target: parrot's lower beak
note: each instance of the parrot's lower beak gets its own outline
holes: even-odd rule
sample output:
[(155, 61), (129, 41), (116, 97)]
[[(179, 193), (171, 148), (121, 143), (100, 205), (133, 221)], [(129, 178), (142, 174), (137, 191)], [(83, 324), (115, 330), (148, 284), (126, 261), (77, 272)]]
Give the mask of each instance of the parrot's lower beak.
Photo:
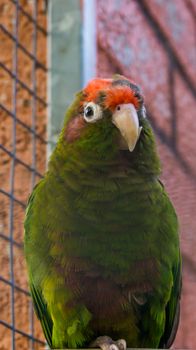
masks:
[(118, 128), (123, 138), (126, 142), (128, 149), (132, 152), (134, 149), (139, 138), (142, 129), (143, 128), (139, 126), (139, 122), (137, 112), (133, 104), (129, 103), (131, 104), (122, 104), (117, 106), (112, 116), (112, 121), (114, 125)]

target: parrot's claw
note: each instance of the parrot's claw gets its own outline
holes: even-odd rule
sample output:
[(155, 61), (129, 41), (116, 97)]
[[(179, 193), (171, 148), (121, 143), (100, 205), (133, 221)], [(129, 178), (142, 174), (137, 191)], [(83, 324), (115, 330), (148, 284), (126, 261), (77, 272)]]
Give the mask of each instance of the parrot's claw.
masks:
[(110, 337), (106, 336), (99, 336), (94, 342), (90, 344), (90, 347), (96, 348), (97, 347), (101, 348), (103, 350), (126, 350), (127, 347), (126, 342), (124, 339), (120, 339), (116, 341), (113, 341)]
[(117, 345), (119, 350), (126, 350), (127, 349), (127, 345), (125, 339), (120, 339), (116, 341)]

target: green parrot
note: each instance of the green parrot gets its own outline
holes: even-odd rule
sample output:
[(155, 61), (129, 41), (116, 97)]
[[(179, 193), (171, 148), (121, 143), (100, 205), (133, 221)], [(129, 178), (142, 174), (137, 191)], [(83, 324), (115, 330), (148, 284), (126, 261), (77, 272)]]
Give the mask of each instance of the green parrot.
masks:
[(174, 208), (160, 180), (160, 163), (156, 148), (154, 135), (146, 114), (142, 92), (135, 83), (122, 76), (117, 75), (112, 79), (94, 79), (78, 94), (66, 114), (63, 128), (49, 162), (48, 169), (42, 180), (35, 187), (29, 199), (25, 221), (25, 254), (27, 263), (30, 289), (35, 310), (50, 348), (72, 348), (99, 347), (104, 350), (125, 350), (126, 346), (136, 348), (169, 348), (174, 340), (178, 326), (179, 318), (181, 283), (181, 258), (179, 245), (178, 222)]

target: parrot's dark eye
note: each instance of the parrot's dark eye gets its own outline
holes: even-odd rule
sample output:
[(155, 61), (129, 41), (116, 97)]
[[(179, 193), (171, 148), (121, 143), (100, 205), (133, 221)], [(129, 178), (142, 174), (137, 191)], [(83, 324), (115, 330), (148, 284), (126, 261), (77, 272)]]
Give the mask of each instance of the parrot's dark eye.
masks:
[(93, 102), (89, 102), (84, 108), (84, 119), (89, 123), (94, 123), (98, 120), (102, 118), (102, 112), (101, 107)]
[(90, 118), (94, 115), (94, 111), (92, 107), (90, 106), (88, 106), (86, 107), (84, 112), (86, 117), (89, 118)]

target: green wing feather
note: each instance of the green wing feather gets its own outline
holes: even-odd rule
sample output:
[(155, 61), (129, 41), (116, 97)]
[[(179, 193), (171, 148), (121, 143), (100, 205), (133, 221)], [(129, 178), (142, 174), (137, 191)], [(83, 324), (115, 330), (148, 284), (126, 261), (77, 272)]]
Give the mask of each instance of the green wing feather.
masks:
[[(43, 298), (41, 290), (34, 285), (33, 280), (33, 279), (30, 272), (29, 273), (29, 285), (35, 312), (37, 316), (41, 323), (44, 334), (48, 344), (51, 348), (52, 344), (52, 331), (53, 323), (47, 308), (47, 305)], [(40, 183), (38, 183), (34, 188), (32, 193), (29, 198), (26, 213), (26, 219), (28, 216), (29, 210), (31, 210), (31, 206), (33, 202), (35, 195)], [(25, 244), (28, 239), (29, 235), (29, 233), (27, 227), (29, 225), (25, 225)], [(42, 179), (40, 182), (43, 181)]]
[(181, 267), (181, 258), (179, 262), (175, 267), (173, 271), (174, 280), (174, 284), (171, 292), (171, 296), (169, 301), (166, 307), (166, 315), (165, 330), (163, 335), (160, 341), (159, 348), (165, 347), (166, 348), (170, 348), (175, 338), (178, 327), (180, 315), (180, 299), (182, 282)]
[(33, 302), (35, 311), (37, 316), (41, 323), (44, 334), (48, 344), (51, 349), (52, 346), (52, 331), (53, 323), (47, 308), (47, 305), (44, 300), (41, 291), (35, 287), (31, 280), (30, 282), (30, 289)]

